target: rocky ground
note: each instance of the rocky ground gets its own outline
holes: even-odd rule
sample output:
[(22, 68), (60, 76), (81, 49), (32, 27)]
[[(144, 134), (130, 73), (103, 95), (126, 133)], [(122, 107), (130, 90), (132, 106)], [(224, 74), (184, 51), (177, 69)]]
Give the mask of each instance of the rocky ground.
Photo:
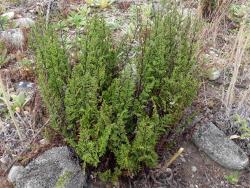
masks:
[[(204, 54), (199, 61), (205, 71), (199, 95), (180, 123), (182, 127), (179, 132), (173, 135), (168, 135), (168, 139), (173, 141), (171, 145), (165, 146), (161, 153), (161, 167), (154, 169), (146, 169), (137, 176), (132, 178), (123, 178), (115, 187), (176, 187), (205, 188), (239, 187), (246, 188), (250, 187), (250, 178), (249, 161), (250, 151), (249, 138), (240, 138), (245, 132), (241, 129), (243, 122), (249, 124), (250, 105), (248, 96), (250, 83), (249, 76), (249, 50), (245, 52), (242, 61), (245, 66), (240, 66), (240, 70), (236, 81), (233, 102), (229, 103), (227, 99), (227, 92), (230, 85), (237, 61), (230, 57), (238, 50), (232, 50), (236, 40), (240, 40), (238, 35), (239, 23), (230, 16), (226, 16), (214, 29), (215, 24), (207, 25), (204, 30), (204, 45), (200, 53)], [(36, 23), (40, 14), (51, 20), (66, 19), (66, 17), (85, 5), (84, 1), (68, 0), (50, 4), (44, 0), (35, 1), (26, 1), (0, 2), (0, 13), (5, 15), (0, 18), (0, 38), (7, 44), (6, 48), (0, 47), (1, 56), (0, 73), (4, 85), (7, 90), (5, 98), (9, 102), (0, 99), (0, 181), (3, 188), (13, 186), (8, 183), (8, 179), (20, 188), (42, 182), (47, 182), (46, 186), (41, 183), (39, 187), (49, 187), (53, 185), (68, 182), (68, 187), (83, 187), (83, 185), (91, 187), (109, 187), (109, 184), (104, 184), (97, 180), (94, 174), (85, 174), (79, 170), (80, 166), (72, 151), (64, 147), (54, 148), (65, 144), (62, 139), (55, 138), (49, 143), (45, 130), (48, 130), (49, 120), (43, 107), (36, 84), (36, 77), (33, 70), (34, 58), (27, 44), (28, 35), (31, 27)], [(123, 32), (128, 32), (133, 18), (130, 8), (136, 5), (145, 5), (147, 1), (120, 1), (115, 2), (105, 9), (97, 8), (96, 12), (103, 15), (114, 29), (114, 36), (118, 38)], [(197, 1), (181, 1), (180, 7), (197, 15), (198, 10)], [(181, 148), (185, 148), (182, 154), (167, 168), (163, 165)], [(56, 151), (64, 154), (63, 163), (57, 162), (57, 157), (48, 159), (48, 153)], [(56, 173), (47, 176), (43, 176), (44, 172), (52, 171), (52, 166)], [(235, 3), (246, 5), (246, 1), (235, 1)], [(61, 167), (65, 165), (69, 166), (70, 172)], [(75, 182), (75, 177), (82, 177), (80, 182)], [(73, 36), (75, 30), (70, 28), (69, 33)], [(241, 118), (236, 121), (235, 114), (239, 114)], [(11, 107), (12, 115), (8, 109), (8, 102)], [(43, 177), (43, 180), (34, 178), (37, 176)], [(54, 177), (51, 183), (48, 177)], [(203, 65), (204, 58), (208, 64)], [(19, 166), (29, 164), (24, 168)], [(40, 168), (37, 172), (31, 170)], [(62, 17), (56, 17), (59, 13)], [(0, 95), (4, 99), (4, 94)]]

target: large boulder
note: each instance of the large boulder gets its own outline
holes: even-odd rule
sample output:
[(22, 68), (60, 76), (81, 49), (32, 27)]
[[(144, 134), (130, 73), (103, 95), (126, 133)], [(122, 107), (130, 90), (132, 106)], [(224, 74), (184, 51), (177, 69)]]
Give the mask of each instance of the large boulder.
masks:
[(215, 161), (221, 165), (226, 168), (237, 170), (241, 170), (245, 168), (249, 165), (249, 161), (248, 157), (241, 148), (237, 145), (231, 140), (219, 129), (212, 123), (208, 123), (210, 124), (205, 124), (199, 127), (195, 132), (193, 136), (193, 141), (198, 148), (203, 151), (210, 157)]
[(56, 187), (75, 188), (81, 188), (86, 187), (86, 178), (78, 162), (74, 157), (73, 153), (66, 147), (57, 147), (45, 152), (37, 158), (31, 162), (25, 167), (17, 166), (13, 166), (9, 173), (8, 178), (10, 182), (14, 184), (16, 188), (52, 188)]

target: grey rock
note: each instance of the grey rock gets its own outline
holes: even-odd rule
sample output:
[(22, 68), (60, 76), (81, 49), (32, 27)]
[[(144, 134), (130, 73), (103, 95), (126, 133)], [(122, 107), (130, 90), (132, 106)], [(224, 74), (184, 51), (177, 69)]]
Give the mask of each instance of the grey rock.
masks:
[(247, 149), (250, 150), (250, 141), (248, 145), (247, 143)]
[(19, 179), (21, 175), (24, 171), (24, 167), (22, 166), (13, 166), (10, 171), (8, 175), (8, 179), (10, 182), (14, 182)]
[(4, 41), (9, 48), (13, 48), (22, 50), (24, 46), (25, 42), (25, 38), (23, 33), (21, 29), (11, 29), (4, 31), (0, 32), (0, 40)]
[(18, 18), (20, 19), (16, 19), (15, 22), (15, 26), (21, 28), (30, 28), (35, 25), (35, 21), (33, 19), (29, 18)]
[(10, 182), (14, 184), (16, 188), (52, 188), (56, 187), (75, 188), (82, 188), (86, 186), (86, 178), (80, 166), (77, 162), (73, 157), (73, 155), (67, 147), (57, 147), (45, 152), (37, 158), (31, 162), (22, 170), (17, 173), (11, 174), (12, 168), (10, 172), (9, 177)]
[(213, 123), (208, 123), (210, 124), (205, 124), (198, 128), (195, 132), (193, 136), (193, 141), (198, 148), (206, 153), (208, 156), (221, 165), (226, 168), (237, 170), (241, 170), (245, 168), (249, 165), (249, 161), (248, 157), (241, 148), (228, 138), (226, 136), (223, 132), (216, 127)]
[(13, 19), (15, 16), (15, 12), (7, 12), (3, 14), (2, 13), (1, 17), (4, 17), (8, 19), (9, 20)]

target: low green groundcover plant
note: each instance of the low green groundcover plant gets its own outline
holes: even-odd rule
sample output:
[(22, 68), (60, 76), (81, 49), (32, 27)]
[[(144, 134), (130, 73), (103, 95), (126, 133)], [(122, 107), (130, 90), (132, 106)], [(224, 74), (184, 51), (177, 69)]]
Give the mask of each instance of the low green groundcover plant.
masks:
[[(196, 40), (197, 28), (195, 22), (189, 17), (184, 17), (174, 8), (157, 11), (152, 16), (152, 23), (147, 26), (137, 27), (135, 36), (136, 44), (132, 49), (124, 45), (124, 40), (121, 45), (114, 43), (110, 30), (103, 19), (96, 17), (88, 19), (84, 32), (78, 37), (77, 48), (78, 63), (71, 65), (62, 38), (57, 35), (53, 29), (44, 29), (38, 28), (34, 30), (32, 43), (36, 53), (36, 66), (39, 88), (51, 118), (52, 127), (60, 131), (68, 142), (72, 146), (87, 166), (99, 167), (107, 156), (113, 156), (112, 164), (102, 169), (104, 175), (117, 177), (123, 173), (130, 174), (138, 172), (143, 166), (152, 167), (157, 165), (158, 156), (156, 152), (156, 146), (161, 136), (165, 134), (170, 130), (176, 128), (176, 124), (181, 117), (183, 110), (191, 103), (197, 92), (198, 84), (197, 78), (194, 74), (196, 64), (195, 55), (197, 44)], [(131, 54), (129, 50), (133, 51), (134, 56), (124, 60), (124, 54)]]

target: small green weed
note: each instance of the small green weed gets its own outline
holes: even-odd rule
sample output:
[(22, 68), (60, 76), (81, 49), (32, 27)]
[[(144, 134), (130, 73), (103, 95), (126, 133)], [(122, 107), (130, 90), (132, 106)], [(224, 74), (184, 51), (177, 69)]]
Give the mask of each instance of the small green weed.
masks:
[(32, 61), (28, 59), (24, 58), (25, 59), (22, 59), (19, 63), (20, 66), (25, 68), (29, 68), (27, 69), (32, 68)]
[(234, 184), (234, 185), (238, 183), (240, 175), (240, 173), (239, 172), (235, 172), (229, 175), (226, 175), (225, 178), (230, 184)]
[(9, 58), (8, 53), (4, 43), (1, 41), (0, 42), (0, 68), (6, 64), (10, 59), (10, 56)]
[(72, 172), (68, 171), (67, 171), (63, 173), (64, 174), (60, 176), (56, 184), (55, 188), (65, 188), (66, 186), (66, 185), (70, 179), (72, 175)]
[(235, 123), (239, 125), (240, 125), (240, 129), (243, 133), (241, 136), (242, 139), (250, 138), (250, 132), (249, 121), (248, 123), (247, 119), (243, 118), (239, 115), (237, 114), (235, 117)]
[(6, 30), (6, 29), (8, 26), (8, 18), (5, 16), (0, 16), (0, 30)]
[(73, 28), (79, 29), (83, 28), (86, 24), (87, 20), (87, 17), (90, 12), (91, 9), (85, 5), (86, 6), (84, 6), (80, 8), (76, 11), (70, 13), (67, 19), (60, 22), (59, 21), (58, 28), (61, 29), (65, 30), (67, 31), (70, 27)]
[(22, 110), (25, 105), (27, 102), (27, 98), (25, 94), (26, 93), (21, 92), (17, 95), (13, 95), (11, 96), (13, 100), (12, 104), (12, 108), (15, 110)]
[(243, 21), (243, 17), (247, 14), (248, 10), (248, 7), (246, 5), (232, 4), (229, 9), (229, 13), (228, 15), (231, 20), (237, 23), (241, 23)]

